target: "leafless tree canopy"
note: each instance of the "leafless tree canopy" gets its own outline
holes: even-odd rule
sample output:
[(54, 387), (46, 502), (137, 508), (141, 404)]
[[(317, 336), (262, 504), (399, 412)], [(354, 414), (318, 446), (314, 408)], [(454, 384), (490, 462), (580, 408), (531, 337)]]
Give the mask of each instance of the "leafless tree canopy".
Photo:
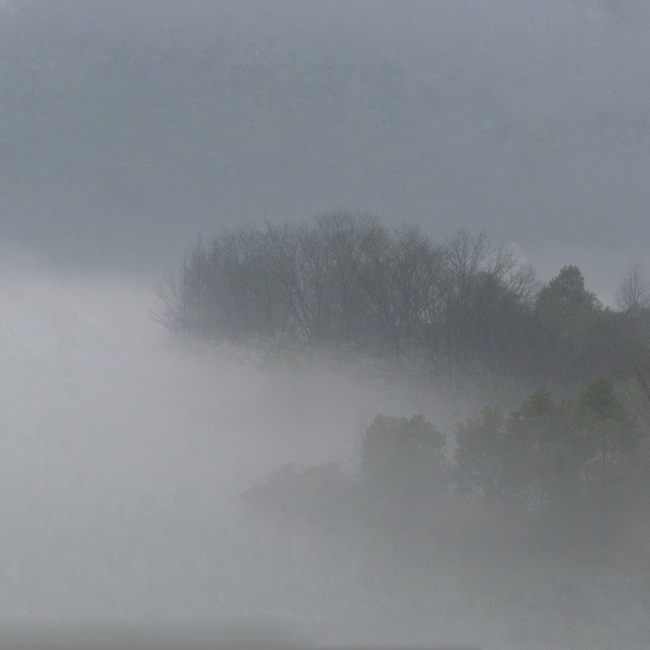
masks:
[(645, 309), (650, 308), (650, 282), (643, 266), (638, 262), (633, 262), (628, 268), (626, 276), (619, 285), (616, 296), (617, 307), (622, 311), (627, 312), (634, 312), (640, 309)]
[[(188, 254), (177, 280), (162, 288), (159, 318), (170, 330), (194, 334), (211, 340), (306, 350), (322, 350), (339, 355), (363, 355), (417, 368), (455, 386), (460, 380), (484, 386), (504, 376), (534, 384), (551, 376), (575, 384), (599, 372), (632, 372), (629, 328), (619, 312), (605, 310), (594, 294), (586, 290), (579, 268), (567, 265), (547, 286), (542, 287), (531, 267), (520, 263), (506, 247), (492, 245), (484, 233), (474, 235), (462, 230), (437, 243), (414, 227), (388, 228), (368, 214), (335, 211), (300, 225), (274, 225), (225, 231), (207, 244), (200, 240)], [(648, 302), (648, 288), (640, 267), (634, 266), (620, 290), (620, 308), (640, 310)]]

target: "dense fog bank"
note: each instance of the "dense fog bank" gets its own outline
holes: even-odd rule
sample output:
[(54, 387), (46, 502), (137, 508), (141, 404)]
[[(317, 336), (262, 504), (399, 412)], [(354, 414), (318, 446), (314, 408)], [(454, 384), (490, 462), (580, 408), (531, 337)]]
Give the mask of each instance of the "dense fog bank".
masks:
[[(234, 621), (242, 627), (285, 624), (327, 644), (473, 642), (488, 647), (525, 647), (541, 640), (578, 647), (641, 647), (647, 618), (630, 578), (585, 574), (584, 566), (542, 561), (530, 563), (499, 553), (482, 557), (443, 554), (403, 556), (389, 530), (368, 536), (370, 530), (322, 525), (249, 506), (241, 496), (289, 461), (298, 467), (339, 463), (351, 480), (359, 475), (360, 433), (377, 413), (404, 415), (422, 411), (445, 431), (466, 412), (467, 403), (447, 405), (433, 394), (337, 363), (269, 368), (260, 355), (238, 348), (172, 341), (149, 317), (155, 293), (135, 280), (30, 277), (6, 273), (0, 289), (4, 306), (0, 340), (3, 452), (0, 457), (1, 572), (0, 603), (2, 619), (29, 622), (46, 619), (114, 622), (175, 620)], [(610, 598), (616, 598), (620, 608), (605, 616)]]
[[(271, 553), (246, 526), (257, 526), (240, 507), (240, 491), (284, 463), (338, 462), (354, 472), (359, 427), (382, 407), (405, 413), (414, 408), (408, 400), (392, 393), (382, 381), (322, 369), (271, 373), (257, 369), (259, 358), (235, 348), (212, 350), (201, 344), (172, 345), (147, 314), (156, 297), (137, 283), (14, 277), (3, 278), (0, 346), (3, 452), (0, 461), (1, 510), (3, 514), (3, 588), (0, 592), (3, 616), (155, 615), (280, 615), (281, 600), (272, 595), (284, 570), (265, 554)], [(289, 591), (301, 585), (297, 573), (286, 586)]]

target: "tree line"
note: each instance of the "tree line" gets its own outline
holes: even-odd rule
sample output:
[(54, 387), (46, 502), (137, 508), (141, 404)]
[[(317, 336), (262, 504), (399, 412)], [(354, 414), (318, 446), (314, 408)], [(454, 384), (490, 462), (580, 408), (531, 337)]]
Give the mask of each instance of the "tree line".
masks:
[(379, 359), (398, 366), (415, 368), (450, 387), (476, 386), (486, 388), (505, 378), (531, 386), (550, 383), (572, 390), (599, 372), (620, 378), (632, 375), (635, 364), (646, 360), (650, 338), (650, 292), (641, 267), (633, 266), (619, 289), (617, 309), (606, 308), (586, 286), (579, 268), (566, 265), (550, 283), (542, 285), (531, 266), (522, 263), (505, 247), (492, 245), (484, 233), (473, 235), (463, 230), (437, 243), (414, 227), (389, 228), (369, 215), (337, 211), (303, 224), (272, 225), (226, 230), (208, 242), (200, 241), (189, 251), (177, 278), (163, 287), (158, 315), (169, 331), (275, 350), (323, 351), (336, 356)]
[(514, 552), (548, 553), (590, 561), (596, 558), (608, 564), (640, 562), (645, 568), (650, 559), (647, 553), (638, 559), (639, 548), (631, 555), (627, 546), (634, 541), (637, 527), (648, 524), (648, 472), (650, 401), (637, 382), (631, 382), (623, 391), (610, 377), (598, 376), (566, 400), (556, 401), (548, 389), (537, 389), (513, 411), (506, 415), (497, 405), (487, 406), (477, 415), (458, 422), (449, 437), (423, 416), (401, 417), (378, 415), (362, 433), (357, 477), (349, 478), (335, 465), (304, 467), (285, 466), (247, 491), (244, 496), (250, 505), (282, 516), (315, 523), (321, 535), (332, 529), (352, 530), (358, 525), (376, 541), (396, 539), (399, 549), (412, 554), (414, 541), (427, 558), (433, 549), (451, 545), (456, 550), (509, 555)]
[[(518, 542), (532, 548), (564, 551), (580, 549), (585, 555), (596, 549), (612, 551), (628, 533), (632, 522), (646, 519), (647, 496), (648, 402), (634, 381), (623, 391), (610, 377), (598, 376), (565, 401), (555, 401), (551, 392), (544, 388), (537, 389), (513, 411), (506, 415), (497, 405), (487, 406), (478, 415), (457, 423), (450, 438), (454, 447), (452, 455), (447, 452), (447, 437), (423, 416), (403, 417), (378, 416), (365, 431), (360, 449), (360, 481), (369, 502), (375, 502), (385, 521), (434, 539), (442, 527), (445, 502), (462, 511), (462, 502), (476, 502), (499, 518), (508, 513), (509, 521), (503, 521), (504, 530), (496, 531), (504, 542), (513, 531), (520, 535)], [(467, 542), (489, 543), (476, 521), (471, 521)]]

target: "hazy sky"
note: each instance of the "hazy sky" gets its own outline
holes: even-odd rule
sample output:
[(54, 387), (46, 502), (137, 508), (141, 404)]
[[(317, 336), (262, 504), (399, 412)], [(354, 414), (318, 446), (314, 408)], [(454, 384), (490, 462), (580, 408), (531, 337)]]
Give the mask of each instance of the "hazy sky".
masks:
[(209, 237), (225, 225), (304, 219), (337, 207), (371, 211), (387, 221), (419, 223), (435, 238), (460, 226), (486, 231), (494, 241), (516, 242), (548, 278), (564, 264), (577, 262), (596, 291), (610, 293), (630, 259), (643, 259), (650, 234), (650, 73), (650, 10), (642, 0), (439, 0), (435, 2), (273, 2), (8, 0), (0, 16), (0, 236), (4, 247), (31, 247), (55, 263), (77, 267), (116, 268), (155, 275), (176, 265), (200, 232)]

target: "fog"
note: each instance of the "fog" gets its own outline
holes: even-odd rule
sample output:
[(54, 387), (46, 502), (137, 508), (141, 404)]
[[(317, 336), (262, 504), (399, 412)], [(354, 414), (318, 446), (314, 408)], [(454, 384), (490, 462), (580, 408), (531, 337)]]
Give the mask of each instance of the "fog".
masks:
[[(1, 642), (6, 644), (102, 643), (164, 647), (178, 642), (200, 646), (218, 639), (256, 644), (348, 646), (523, 647), (609, 647), (643, 648), (646, 626), (644, 610), (621, 583), (590, 581), (581, 567), (554, 563), (528, 564), (497, 551), (495, 557), (435, 559), (418, 575), (396, 565), (342, 528), (315, 530), (251, 507), (241, 495), (289, 461), (299, 466), (337, 462), (350, 477), (358, 476), (360, 433), (377, 413), (404, 415), (423, 413), (448, 433), (451, 424), (477, 405), (384, 374), (375, 368), (322, 360), (303, 361), (293, 366), (269, 366), (259, 351), (189, 340), (174, 340), (154, 319), (157, 298), (152, 286), (133, 277), (55, 275), (24, 254), (3, 270), (0, 292), (3, 308), (0, 329), (2, 448), (0, 459), (2, 535)], [(611, 598), (620, 604), (610, 615)], [(557, 591), (567, 584), (569, 596)]]
[[(453, 425), (484, 406), (478, 395), (449, 392), (408, 375), (386, 375), (382, 367), (327, 358), (275, 359), (264, 350), (173, 336), (159, 323), (159, 288), (197, 239), (247, 224), (299, 222), (336, 208), (367, 211), (387, 224), (415, 224), (436, 240), (460, 227), (487, 234), (550, 279), (566, 264), (578, 265), (601, 300), (610, 306), (626, 265), (645, 256), (649, 232), (650, 114), (650, 10), (641, 0), (514, 0), (410, 2), (269, 2), (6, 0), (0, 3), (0, 537), (0, 643), (35, 632), (46, 644), (73, 628), (93, 636), (99, 628), (160, 644), (217, 627), (239, 641), (355, 646), (463, 644), (484, 647), (646, 647), (649, 609), (617, 578), (591, 576), (576, 564), (507, 562), (500, 553), (473, 566), (461, 556), (405, 576), (378, 551), (344, 529), (322, 533), (251, 506), (242, 495), (288, 463), (298, 467), (336, 463), (350, 479), (358, 479), (361, 435), (376, 415), (426, 415), (447, 437), (451, 454)], [(558, 586), (573, 585), (575, 598), (559, 596)]]
[[(280, 624), (312, 641), (322, 638), (341, 643), (391, 639), (372, 630), (381, 623), (346, 561), (352, 561), (334, 542), (312, 540), (312, 549), (244, 506), (240, 496), (247, 487), (290, 461), (299, 465), (337, 462), (354, 476), (358, 463), (359, 430), (380, 410), (407, 414), (418, 408), (418, 398), (353, 368), (333, 370), (321, 364), (290, 370), (260, 370), (261, 357), (250, 351), (222, 346), (216, 349), (196, 341), (173, 342), (151, 317), (157, 299), (151, 288), (130, 278), (58, 278), (49, 273), (17, 273), (5, 268), (1, 285), (2, 447), (0, 478), (2, 489), (2, 622), (6, 644), (12, 630), (37, 632), (45, 621), (72, 624), (100, 620), (109, 631), (151, 620), (160, 622), (142, 633), (145, 640), (172, 620), (224, 621), (240, 632), (260, 627), (266, 637)], [(12, 622), (33, 622), (37, 627), (6, 627)], [(277, 638), (288, 643), (288, 632), (280, 627)], [(48, 642), (58, 637), (46, 626)]]

